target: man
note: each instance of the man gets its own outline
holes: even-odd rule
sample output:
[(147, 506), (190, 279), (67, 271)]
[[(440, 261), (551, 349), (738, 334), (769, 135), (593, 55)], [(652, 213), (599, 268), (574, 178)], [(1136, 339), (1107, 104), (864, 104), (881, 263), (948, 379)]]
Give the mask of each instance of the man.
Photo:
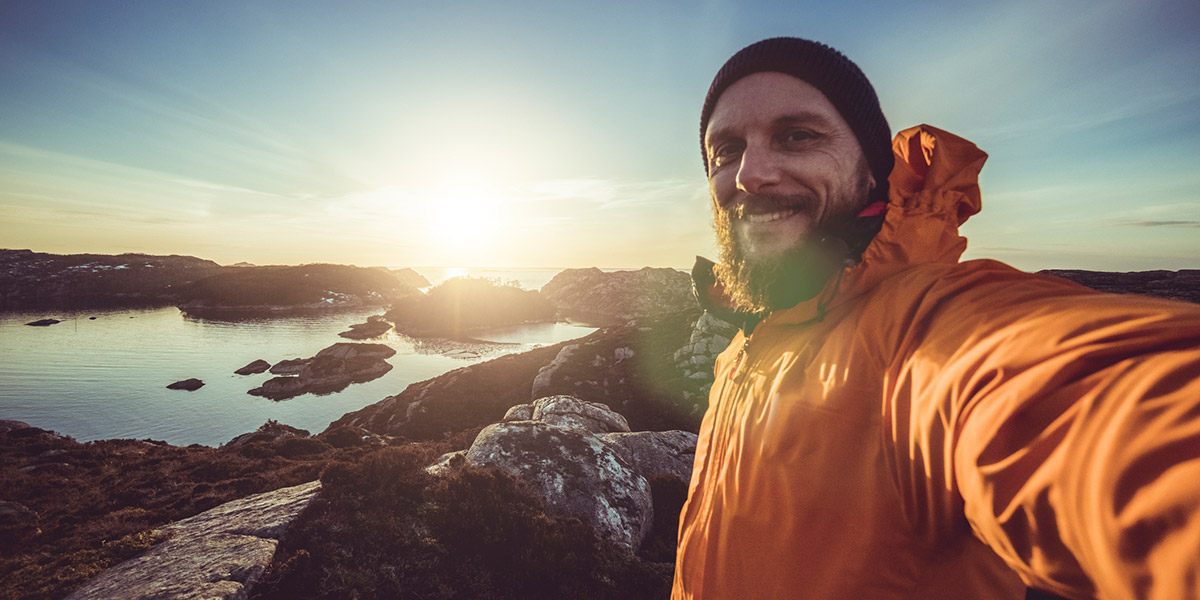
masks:
[(987, 156), (968, 141), (925, 125), (902, 131), (893, 142), (873, 89), (856, 65), (828, 46), (801, 39), (777, 38), (751, 45), (734, 55), (715, 76), (701, 115), (701, 137), (721, 252), (721, 265), (699, 261), (695, 273), (700, 301), (743, 329), (717, 361), (709, 408), (701, 427), (688, 501), (682, 513), (673, 598), (940, 599), (1019, 598), (1045, 593), (1071, 598), (1200, 599), (1200, 306), (1151, 298), (1102, 294), (1056, 278), (1023, 273), (995, 261), (957, 262), (967, 242), (956, 229), (981, 207), (977, 176)]

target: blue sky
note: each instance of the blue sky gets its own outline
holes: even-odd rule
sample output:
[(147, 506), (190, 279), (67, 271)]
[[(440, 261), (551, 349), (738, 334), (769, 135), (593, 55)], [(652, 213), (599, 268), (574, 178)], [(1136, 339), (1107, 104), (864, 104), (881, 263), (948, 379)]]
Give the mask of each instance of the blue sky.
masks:
[(707, 194), (698, 148), (697, 114), (711, 77), (727, 57), (745, 44), (774, 35), (797, 35), (827, 42), (857, 61), (876, 86), (893, 131), (925, 122), (971, 139), (991, 155), (982, 177), (985, 209), (965, 226), (970, 258), (997, 258), (1029, 270), (1052, 267), (1116, 270), (1200, 268), (1200, 4), (1192, 0), (854, 3), (762, 2), (470, 2), (337, 4), (325, 2), (76, 2), (17, 0), (0, 6), (0, 247), (67, 253), (132, 251), (197, 255), (223, 262), (478, 266), (688, 266), (695, 254), (713, 255)]

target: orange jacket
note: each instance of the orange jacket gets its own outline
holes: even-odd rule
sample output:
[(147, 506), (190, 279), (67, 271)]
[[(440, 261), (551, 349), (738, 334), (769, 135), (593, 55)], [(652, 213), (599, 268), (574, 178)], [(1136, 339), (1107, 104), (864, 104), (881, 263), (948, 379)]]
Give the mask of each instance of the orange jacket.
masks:
[(1099, 293), (1057, 278), (1024, 273), (994, 261), (957, 262), (967, 242), (956, 229), (981, 206), (976, 177), (987, 156), (968, 141), (925, 125), (898, 134), (886, 219), (859, 264), (833, 279), (819, 297), (773, 314), (719, 355), (708, 411), (701, 426), (688, 502), (682, 513), (673, 598), (935, 599), (1023, 598), (1026, 584), (1069, 598), (1166, 599), (1200, 598), (1200, 306), (1174, 301)]

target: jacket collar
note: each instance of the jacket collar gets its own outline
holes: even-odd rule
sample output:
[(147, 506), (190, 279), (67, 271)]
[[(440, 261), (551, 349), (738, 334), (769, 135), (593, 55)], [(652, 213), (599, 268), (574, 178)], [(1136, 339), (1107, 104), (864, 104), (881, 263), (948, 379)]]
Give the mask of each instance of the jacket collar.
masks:
[[(821, 319), (828, 310), (866, 293), (881, 281), (914, 265), (928, 263), (957, 263), (968, 241), (958, 233), (958, 227), (982, 208), (977, 176), (988, 156), (970, 141), (928, 125), (920, 125), (899, 132), (892, 142), (895, 165), (889, 177), (888, 203), (882, 226), (857, 263), (835, 274), (817, 296), (787, 309), (773, 311), (766, 319), (775, 324), (798, 324)], [(761, 316), (734, 309), (715, 278), (712, 261), (698, 256), (692, 272), (694, 292), (700, 305), (714, 316), (739, 327), (749, 335)]]

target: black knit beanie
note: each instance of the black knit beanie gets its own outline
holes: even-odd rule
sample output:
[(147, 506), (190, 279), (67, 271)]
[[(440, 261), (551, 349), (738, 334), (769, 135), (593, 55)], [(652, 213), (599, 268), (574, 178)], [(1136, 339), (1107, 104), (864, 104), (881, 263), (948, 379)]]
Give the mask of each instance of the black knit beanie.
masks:
[(889, 126), (881, 110), (875, 90), (857, 65), (835, 49), (820, 43), (800, 38), (780, 37), (760, 41), (744, 48), (731, 57), (715, 76), (704, 102), (700, 123), (700, 136), (702, 156), (707, 174), (708, 163), (704, 140), (709, 119), (720, 95), (730, 86), (743, 77), (760, 72), (779, 72), (802, 79), (820, 90), (837, 109), (849, 125), (857, 139), (877, 183), (877, 190), (886, 199), (887, 182), (894, 163)]

